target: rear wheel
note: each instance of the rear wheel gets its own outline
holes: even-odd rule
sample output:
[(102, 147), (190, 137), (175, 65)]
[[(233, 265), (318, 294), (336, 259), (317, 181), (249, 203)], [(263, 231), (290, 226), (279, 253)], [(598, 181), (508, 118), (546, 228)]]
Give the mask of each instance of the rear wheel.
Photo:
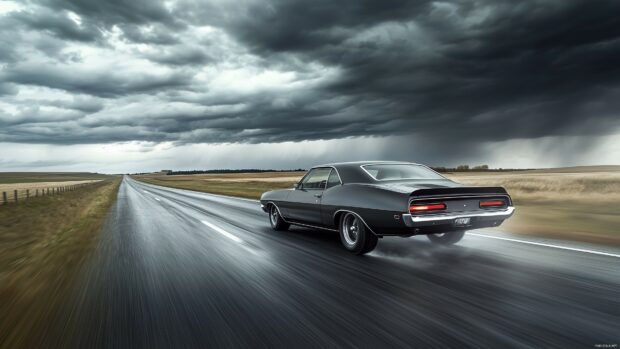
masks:
[(451, 232), (441, 233), (435, 234), (431, 234), (427, 235), (428, 239), (432, 242), (436, 244), (447, 245), (451, 245), (456, 243), (462, 239), (466, 231), (453, 231)]
[(286, 230), (290, 227), (290, 224), (286, 223), (281, 216), (276, 206), (272, 204), (270, 206), (269, 212), (269, 216), (271, 227), (275, 230), (279, 231)]
[(360, 255), (370, 252), (377, 246), (378, 239), (374, 234), (370, 232), (358, 216), (352, 213), (345, 213), (340, 220), (340, 236), (342, 244), (346, 249), (355, 254)]

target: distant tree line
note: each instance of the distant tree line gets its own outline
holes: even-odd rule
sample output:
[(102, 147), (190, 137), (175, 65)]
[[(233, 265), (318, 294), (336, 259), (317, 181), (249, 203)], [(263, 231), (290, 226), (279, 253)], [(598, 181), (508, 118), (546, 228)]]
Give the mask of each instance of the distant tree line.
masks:
[[(200, 170), (175, 171), (173, 170), (162, 170), (158, 172), (159, 174), (172, 175), (182, 175), (205, 174), (218, 174), (241, 173), (253, 173), (276, 172), (304, 172), (308, 170), (299, 168), (297, 169), (287, 169), (283, 170), (267, 169), (222, 169)], [(456, 167), (432, 166), (431, 168), (436, 171), (442, 173), (456, 172), (481, 171), (497, 172), (506, 171), (518, 171), (531, 170), (529, 169), (494, 168), (491, 168), (485, 164), (472, 166), (464, 164), (466, 165), (460, 165)], [(153, 174), (151, 173), (136, 173), (137, 175), (148, 174)]]
[(497, 168), (495, 169), (489, 168), (489, 166), (485, 164), (481, 165), (471, 166), (467, 165), (460, 165), (454, 168), (446, 167), (438, 166), (440, 167), (432, 167), (432, 169), (440, 173), (453, 172), (483, 171), (497, 172), (502, 171), (517, 171), (528, 170), (526, 169), (511, 169)]
[(299, 169), (278, 170), (268, 169), (223, 169), (201, 170), (175, 171), (165, 171), (166, 175), (182, 175), (205, 174), (218, 174), (241, 173), (252, 173), (275, 172), (304, 172), (307, 170), (299, 168)]

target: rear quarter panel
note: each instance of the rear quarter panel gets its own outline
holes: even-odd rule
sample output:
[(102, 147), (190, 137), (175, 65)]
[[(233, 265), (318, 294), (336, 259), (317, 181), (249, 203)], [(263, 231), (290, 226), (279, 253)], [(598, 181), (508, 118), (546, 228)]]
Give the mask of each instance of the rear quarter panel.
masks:
[(344, 184), (325, 190), (321, 202), (322, 217), (325, 225), (336, 229), (338, 225), (336, 214), (339, 210), (351, 211), (357, 213), (376, 234), (380, 235), (401, 234), (407, 231), (400, 215), (407, 212), (408, 202), (409, 195), (363, 184)]

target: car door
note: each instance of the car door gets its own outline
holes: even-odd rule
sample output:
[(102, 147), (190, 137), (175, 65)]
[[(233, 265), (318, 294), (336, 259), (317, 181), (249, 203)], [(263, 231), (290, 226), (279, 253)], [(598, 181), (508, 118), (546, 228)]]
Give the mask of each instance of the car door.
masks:
[(315, 168), (310, 170), (297, 186), (289, 195), (287, 199), (287, 219), (309, 224), (317, 225), (321, 225), (322, 219), (320, 207), (322, 195), (326, 185), (331, 169), (327, 167), (325, 168)]

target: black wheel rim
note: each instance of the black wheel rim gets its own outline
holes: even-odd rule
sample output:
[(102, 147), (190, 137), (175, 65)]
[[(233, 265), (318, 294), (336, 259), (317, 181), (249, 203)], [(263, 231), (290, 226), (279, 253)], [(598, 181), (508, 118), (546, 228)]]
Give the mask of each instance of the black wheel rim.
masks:
[(274, 206), (271, 207), (270, 218), (271, 224), (274, 226), (276, 226), (278, 222), (278, 212), (276, 207)]
[(353, 246), (356, 244), (359, 239), (361, 228), (360, 221), (355, 215), (351, 214), (347, 214), (344, 219), (342, 228), (343, 232), (343, 237), (348, 246)]

